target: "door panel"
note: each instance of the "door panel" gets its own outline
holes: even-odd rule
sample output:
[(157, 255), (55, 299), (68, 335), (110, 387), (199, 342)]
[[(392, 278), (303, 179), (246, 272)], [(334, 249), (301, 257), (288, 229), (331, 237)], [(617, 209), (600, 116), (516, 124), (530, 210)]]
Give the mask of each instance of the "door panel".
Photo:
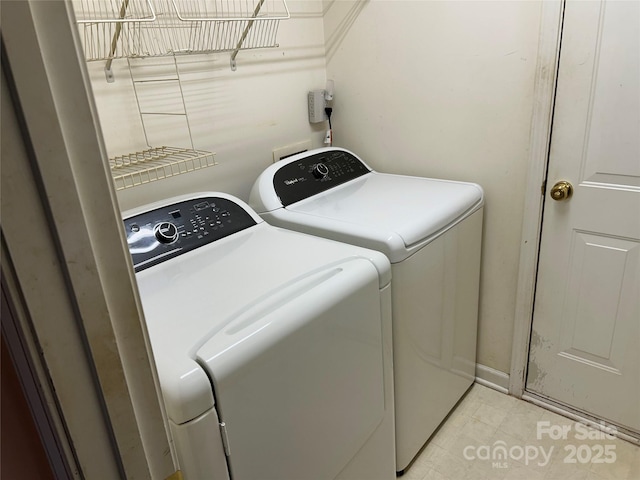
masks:
[(625, 317), (629, 314), (627, 306), (632, 306), (636, 296), (630, 287), (634, 283), (633, 266), (638, 260), (638, 243), (580, 232), (574, 232), (573, 258), (569, 270), (569, 278), (563, 314), (567, 321), (561, 333), (559, 355), (599, 367), (619, 374), (621, 361), (620, 353), (624, 351), (624, 345), (616, 345), (620, 340), (624, 342), (628, 335), (631, 322), (625, 322)]
[[(527, 382), (528, 390), (632, 430), (640, 431), (640, 246), (640, 2), (570, 1), (566, 4), (545, 204)], [(574, 193), (569, 199), (554, 202), (548, 192), (559, 179), (573, 183)]]
[[(640, 43), (638, 35), (638, 25), (640, 14), (638, 2), (623, 2), (629, 5), (619, 5), (612, 3), (599, 5), (598, 32), (591, 53), (595, 61), (592, 75), (586, 76), (585, 80), (590, 82), (587, 118), (587, 132), (584, 148), (584, 169), (580, 180), (591, 182), (640, 186), (640, 147), (638, 126), (640, 122), (640, 98), (638, 91)], [(588, 2), (593, 4), (591, 15), (595, 18), (596, 2)]]

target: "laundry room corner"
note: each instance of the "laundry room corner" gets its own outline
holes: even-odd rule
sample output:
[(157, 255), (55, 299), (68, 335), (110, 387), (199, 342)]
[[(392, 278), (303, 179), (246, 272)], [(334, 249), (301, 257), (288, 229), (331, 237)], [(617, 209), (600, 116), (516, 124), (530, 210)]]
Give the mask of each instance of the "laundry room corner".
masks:
[[(306, 95), (309, 90), (323, 88), (330, 77), (337, 85), (332, 117), (334, 145), (351, 149), (366, 158), (373, 168), (386, 172), (475, 182), (483, 186), (486, 198), (478, 346), (479, 377), (506, 389), (510, 366), (528, 154), (542, 2), (482, 2), (290, 1), (291, 18), (279, 26), (278, 48), (239, 52), (236, 71), (230, 69), (228, 52), (175, 56), (176, 69), (181, 79), (183, 99), (177, 99), (167, 88), (147, 97), (136, 94), (127, 59), (113, 61), (114, 84), (105, 81), (103, 62), (87, 62), (109, 157), (145, 148), (155, 139), (184, 146), (190, 134), (193, 148), (214, 152), (216, 166), (195, 172), (118, 191), (121, 210), (191, 191), (222, 190), (247, 200), (252, 182), (273, 160), (273, 150), (305, 142), (313, 148), (323, 146), (324, 129), (308, 122)], [(188, 124), (152, 123), (141, 116), (141, 101), (150, 101), (151, 110), (184, 108)]]

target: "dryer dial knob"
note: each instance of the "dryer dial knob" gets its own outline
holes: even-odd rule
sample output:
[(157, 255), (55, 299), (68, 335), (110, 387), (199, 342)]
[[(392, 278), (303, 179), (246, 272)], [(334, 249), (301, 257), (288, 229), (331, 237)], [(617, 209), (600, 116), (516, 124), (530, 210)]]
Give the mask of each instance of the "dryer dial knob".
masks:
[(159, 222), (154, 228), (155, 236), (158, 241), (163, 244), (169, 244), (175, 242), (178, 238), (178, 232), (177, 228), (173, 223), (167, 222)]
[(315, 178), (320, 179), (324, 178), (328, 175), (329, 171), (328, 167), (323, 163), (318, 163), (313, 166), (312, 172)]

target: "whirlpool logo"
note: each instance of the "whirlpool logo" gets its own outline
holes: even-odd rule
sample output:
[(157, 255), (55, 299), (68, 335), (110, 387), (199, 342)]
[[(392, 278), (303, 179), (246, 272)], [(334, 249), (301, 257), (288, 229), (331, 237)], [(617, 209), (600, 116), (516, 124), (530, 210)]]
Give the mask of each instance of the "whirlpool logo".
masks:
[(299, 182), (303, 182), (307, 180), (306, 179), (305, 177), (297, 177), (299, 178), (287, 179), (289, 180), (284, 180), (284, 184), (288, 186), (295, 184)]

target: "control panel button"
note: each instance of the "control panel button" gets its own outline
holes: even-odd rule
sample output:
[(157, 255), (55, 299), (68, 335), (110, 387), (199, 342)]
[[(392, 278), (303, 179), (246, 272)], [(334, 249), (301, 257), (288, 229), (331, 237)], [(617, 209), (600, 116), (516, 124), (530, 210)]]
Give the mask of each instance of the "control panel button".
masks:
[(318, 163), (316, 164), (315, 164), (312, 170), (313, 176), (317, 179), (321, 179), (327, 176), (329, 172), (328, 166), (323, 163)]
[(160, 243), (165, 244), (169, 244), (175, 242), (178, 238), (178, 231), (176, 226), (172, 223), (164, 221), (157, 224), (154, 228), (154, 233), (156, 238)]

